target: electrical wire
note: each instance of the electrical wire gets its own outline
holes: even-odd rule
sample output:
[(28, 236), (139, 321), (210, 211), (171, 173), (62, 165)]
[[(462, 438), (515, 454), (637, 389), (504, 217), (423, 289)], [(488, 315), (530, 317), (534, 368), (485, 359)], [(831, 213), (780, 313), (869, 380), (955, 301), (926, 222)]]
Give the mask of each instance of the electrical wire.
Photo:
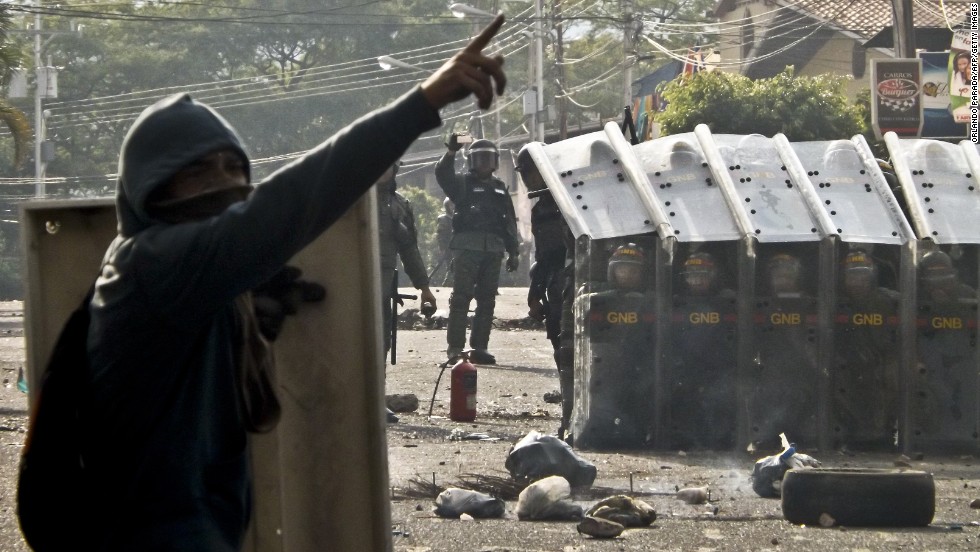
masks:
[[(217, 81), (203, 85), (189, 85), (182, 87), (171, 87), (111, 97), (81, 100), (74, 102), (52, 102), (49, 107), (54, 123), (62, 111), (76, 113), (80, 105), (97, 105), (100, 111), (104, 112), (109, 102), (138, 103), (129, 107), (133, 116), (142, 110), (148, 95), (158, 96), (162, 93), (172, 93), (182, 91), (199, 94), (206, 94), (219, 91), (221, 87), (236, 89), (236, 94), (243, 94), (239, 87), (248, 86), (259, 89), (255, 94), (266, 95), (272, 92), (265, 79), (251, 77), (242, 79), (232, 79), (225, 81)], [(440, 45), (408, 51), (406, 54), (428, 51), (424, 54), (409, 57), (408, 60), (417, 63), (424, 63), (423, 56), (438, 57), (438, 63), (444, 62), (446, 52), (454, 52), (459, 49), (431, 51), (442, 46), (464, 44), (468, 39), (449, 42)], [(314, 77), (319, 74), (329, 73), (338, 67), (349, 66), (353, 63), (369, 63), (372, 67), (376, 67), (376, 59), (342, 63), (307, 71), (303, 75), (307, 82), (314, 83), (318, 82)], [(504, 34), (495, 43), (503, 45), (500, 49), (506, 56), (522, 48), (509, 51), (505, 49), (511, 46), (506, 41), (526, 40), (518, 29), (508, 35)], [(108, 102), (105, 98), (115, 98)]]
[[(371, 60), (372, 70), (343, 75), (341, 83), (329, 83), (339, 77), (330, 77), (323, 79), (309, 79), (303, 88), (295, 90), (270, 94), (271, 90), (267, 87), (256, 90), (214, 91), (214, 89), (195, 89), (191, 87), (176, 91), (184, 91), (195, 94), (201, 101), (205, 101), (214, 107), (239, 107), (327, 95), (332, 95), (379, 87), (400, 85), (417, 82), (417, 79), (403, 80), (392, 80), (397, 75), (387, 75), (384, 70), (377, 67), (376, 60)], [(66, 127), (90, 125), (94, 122), (110, 123), (134, 118), (145, 106), (146, 99), (140, 96), (138, 105), (134, 104), (137, 99), (129, 99), (123, 107), (117, 108), (97, 107), (97, 115), (90, 115), (86, 113), (70, 112), (72, 117), (84, 119), (76, 123), (59, 123), (58, 116), (68, 116), (60, 111), (50, 117), (49, 128), (53, 131)], [(527, 47), (526, 39), (523, 43), (521, 35), (516, 35), (511, 42), (501, 45), (503, 55), (507, 56), (515, 54)], [(174, 93), (174, 89), (170, 89), (166, 92)]]
[[(730, 62), (719, 62), (712, 64), (718, 67), (730, 67), (746, 65), (774, 57), (796, 46), (803, 41), (809, 38), (835, 20), (837, 16), (852, 5), (857, 0), (852, 0), (837, 11), (834, 18), (795, 28), (792, 32), (812, 27), (810, 32), (784, 46), (764, 55), (741, 59)], [(690, 62), (689, 56), (681, 55), (669, 50), (658, 42), (645, 34), (639, 35), (656, 49), (668, 57), (684, 63)], [(766, 39), (780, 38), (786, 36), (788, 32), (772, 35), (766, 34)]]

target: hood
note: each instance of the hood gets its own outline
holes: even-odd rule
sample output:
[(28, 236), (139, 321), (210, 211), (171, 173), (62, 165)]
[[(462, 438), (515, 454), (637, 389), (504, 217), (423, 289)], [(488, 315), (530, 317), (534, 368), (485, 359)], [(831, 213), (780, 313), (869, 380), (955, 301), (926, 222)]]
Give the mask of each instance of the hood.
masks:
[(230, 149), (239, 153), (245, 162), (247, 175), (249, 171), (249, 160), (238, 136), (229, 123), (209, 107), (192, 99), (187, 93), (170, 96), (153, 104), (142, 112), (128, 132), (123, 142), (119, 162), (116, 201), (119, 233), (125, 236), (130, 236), (158, 222), (147, 214), (146, 202), (152, 191), (169, 181), (179, 170), (203, 156), (220, 149)]

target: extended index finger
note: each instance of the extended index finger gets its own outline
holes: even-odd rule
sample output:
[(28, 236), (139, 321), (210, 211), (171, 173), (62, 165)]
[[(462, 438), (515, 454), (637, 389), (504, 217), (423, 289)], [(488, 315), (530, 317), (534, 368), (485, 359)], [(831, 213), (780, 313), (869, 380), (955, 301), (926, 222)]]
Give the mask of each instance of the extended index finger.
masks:
[(480, 34), (473, 38), (469, 44), (465, 47), (463, 51), (475, 53), (480, 53), (490, 42), (504, 23), (505, 17), (503, 13), (499, 13), (490, 24), (483, 29)]

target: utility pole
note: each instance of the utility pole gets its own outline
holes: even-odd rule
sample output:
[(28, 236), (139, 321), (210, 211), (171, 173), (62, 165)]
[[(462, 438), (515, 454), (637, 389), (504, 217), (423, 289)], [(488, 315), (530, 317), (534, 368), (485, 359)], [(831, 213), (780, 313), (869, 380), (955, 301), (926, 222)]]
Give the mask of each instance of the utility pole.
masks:
[(632, 53), (633, 49), (632, 40), (632, 36), (634, 27), (633, 22), (633, 0), (622, 0), (623, 11), (624, 31), (623, 49), (624, 53), (624, 106), (630, 106), (632, 102)]
[(552, 10), (554, 21), (554, 28), (557, 35), (555, 44), (556, 72), (556, 78), (559, 84), (560, 89), (560, 93), (557, 98), (558, 120), (558, 140), (565, 140), (567, 137), (567, 121), (568, 117), (567, 106), (567, 99), (565, 96), (565, 75), (563, 59), (563, 27), (561, 21), (562, 13), (561, 0), (554, 0), (552, 6)]
[[(44, 132), (43, 128), (44, 120), (42, 109), (42, 94), (41, 85), (42, 81), (41, 76), (42, 69), (41, 58), (42, 43), (41, 38), (41, 17), (40, 12), (41, 0), (35, 0), (34, 46), (35, 90), (35, 188), (35, 197), (42, 198), (46, 195), (46, 187), (44, 177), (44, 164), (42, 160), (42, 146), (44, 139)], [(45, 77), (44, 82), (48, 82)]]
[(536, 104), (535, 125), (536, 129), (535, 133), (538, 141), (546, 144), (546, 139), (544, 122), (542, 117), (544, 110), (543, 62), (543, 0), (535, 0), (535, 20), (533, 30), (535, 41), (536, 86)]
[(896, 58), (914, 58), (916, 54), (912, 5), (912, 0), (892, 0), (893, 10), (893, 27), (895, 54)]

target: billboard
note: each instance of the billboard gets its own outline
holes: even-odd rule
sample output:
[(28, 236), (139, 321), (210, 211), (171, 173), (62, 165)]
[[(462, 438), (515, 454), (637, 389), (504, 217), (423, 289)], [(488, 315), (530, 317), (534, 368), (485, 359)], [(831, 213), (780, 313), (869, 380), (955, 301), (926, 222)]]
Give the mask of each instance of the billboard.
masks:
[(926, 138), (949, 138), (962, 139), (967, 136), (967, 124), (954, 122), (953, 109), (951, 102), (954, 91), (950, 85), (949, 63), (951, 58), (950, 52), (919, 52), (918, 56), (922, 61), (922, 87), (923, 121), (921, 137)]
[(880, 140), (885, 132), (894, 132), (901, 137), (916, 137), (920, 135), (923, 123), (922, 80), (922, 59), (874, 59), (870, 62), (872, 67), (871, 98), (872, 124), (876, 135)]

